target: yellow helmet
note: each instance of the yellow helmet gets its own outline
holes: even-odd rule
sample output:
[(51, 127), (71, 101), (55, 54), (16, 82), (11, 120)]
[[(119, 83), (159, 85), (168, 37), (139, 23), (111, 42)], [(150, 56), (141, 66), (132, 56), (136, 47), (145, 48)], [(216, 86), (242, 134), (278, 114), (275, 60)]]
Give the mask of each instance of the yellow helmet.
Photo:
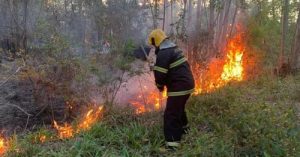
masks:
[(148, 43), (149, 45), (153, 45), (157, 47), (159, 47), (159, 46), (162, 42), (163, 40), (167, 38), (167, 37), (164, 31), (160, 29), (157, 29), (153, 30), (150, 34), (148, 38)]

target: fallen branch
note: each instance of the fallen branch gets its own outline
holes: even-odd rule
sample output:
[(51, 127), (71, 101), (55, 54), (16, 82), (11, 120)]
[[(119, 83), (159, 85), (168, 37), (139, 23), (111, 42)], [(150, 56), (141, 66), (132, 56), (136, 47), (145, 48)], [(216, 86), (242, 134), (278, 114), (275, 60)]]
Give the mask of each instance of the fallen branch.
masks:
[(0, 109), (6, 107), (10, 106), (13, 107), (17, 108), (18, 109), (24, 113), (28, 116), (32, 116), (34, 115), (30, 114), (26, 111), (20, 107), (16, 105), (10, 104), (5, 104), (7, 105), (0, 106)]
[(18, 69), (12, 74), (4, 81), (1, 83), (0, 82), (0, 87), (1, 87), (6, 83), (16, 74), (23, 68), (26, 66), (24, 59), (23, 60), (23, 64), (20, 68), (19, 66)]

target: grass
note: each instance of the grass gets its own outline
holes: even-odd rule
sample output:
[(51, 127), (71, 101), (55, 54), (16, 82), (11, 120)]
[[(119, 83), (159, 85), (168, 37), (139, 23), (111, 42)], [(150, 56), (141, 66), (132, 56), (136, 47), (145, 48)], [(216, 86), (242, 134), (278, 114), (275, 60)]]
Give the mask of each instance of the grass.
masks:
[(192, 97), (188, 103), (187, 107), (187, 111), (191, 127), (190, 133), (183, 138), (181, 148), (175, 152), (160, 152), (160, 148), (164, 141), (162, 130), (162, 112), (149, 113), (138, 116), (134, 115), (130, 110), (124, 109), (112, 109), (105, 114), (103, 119), (90, 130), (86, 132), (82, 133), (71, 139), (65, 140), (59, 140), (55, 139), (44, 143), (33, 142), (35, 137), (41, 134), (46, 134), (50, 137), (52, 133), (44, 129), (40, 131), (23, 136), (14, 136), (11, 140), (13, 144), (6, 156), (32, 157), (33, 156), (65, 157), (78, 156), (90, 157), (95, 156), (163, 156), (196, 156), (213, 157), (220, 156), (224, 157), (235, 156), (256, 156), (271, 157), (291, 156), (295, 157), (300, 156), (300, 137), (299, 120), (296, 116), (297, 112), (295, 104), (300, 101), (300, 77), (295, 77), (291, 76), (283, 79), (268, 77), (263, 77), (256, 80), (239, 83), (234, 83), (222, 89), (216, 91), (210, 94), (201, 95)]

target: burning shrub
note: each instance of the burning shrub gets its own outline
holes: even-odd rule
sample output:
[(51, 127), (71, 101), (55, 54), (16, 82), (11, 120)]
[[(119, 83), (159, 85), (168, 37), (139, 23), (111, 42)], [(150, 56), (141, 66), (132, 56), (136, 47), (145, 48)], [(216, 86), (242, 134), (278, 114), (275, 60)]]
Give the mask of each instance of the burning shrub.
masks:
[[(205, 66), (198, 64), (192, 65), (193, 72), (195, 76), (196, 80), (195, 79), (196, 85), (196, 94), (210, 92), (214, 90), (224, 86), (232, 81), (241, 81), (245, 79), (244, 77), (245, 75), (244, 70), (246, 65), (243, 57), (245, 52), (246, 47), (243, 42), (243, 38), (242, 33), (235, 35), (229, 42), (223, 58), (219, 58), (211, 59), (208, 65), (207, 69), (204, 69)], [(202, 67), (204, 70), (200, 71)]]
[[(195, 77), (196, 89), (195, 94), (206, 93), (211, 92), (219, 88), (223, 87), (229, 83), (235, 81), (239, 82), (250, 78), (253, 73), (253, 69), (257, 68), (258, 61), (256, 57), (250, 57), (251, 52), (248, 52), (247, 46), (245, 44), (246, 37), (244, 33), (239, 32), (227, 42), (227, 46), (224, 52), (224, 57), (214, 58), (210, 59), (207, 65), (193, 62), (192, 67), (193, 73)], [(256, 73), (255, 75), (258, 75), (257, 70)]]

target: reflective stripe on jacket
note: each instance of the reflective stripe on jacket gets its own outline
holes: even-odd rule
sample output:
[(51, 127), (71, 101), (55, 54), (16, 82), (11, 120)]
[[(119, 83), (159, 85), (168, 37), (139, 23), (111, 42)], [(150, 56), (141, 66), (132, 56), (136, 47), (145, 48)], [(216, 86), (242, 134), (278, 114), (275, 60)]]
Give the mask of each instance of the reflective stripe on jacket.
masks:
[(157, 54), (156, 63), (154, 67), (154, 73), (156, 85), (159, 87), (166, 86), (168, 91), (167, 95), (170, 96), (178, 96), (187, 95), (193, 93), (195, 85), (193, 76), (189, 65), (181, 50), (174, 44), (168, 40), (165, 40), (161, 45), (159, 50)]

